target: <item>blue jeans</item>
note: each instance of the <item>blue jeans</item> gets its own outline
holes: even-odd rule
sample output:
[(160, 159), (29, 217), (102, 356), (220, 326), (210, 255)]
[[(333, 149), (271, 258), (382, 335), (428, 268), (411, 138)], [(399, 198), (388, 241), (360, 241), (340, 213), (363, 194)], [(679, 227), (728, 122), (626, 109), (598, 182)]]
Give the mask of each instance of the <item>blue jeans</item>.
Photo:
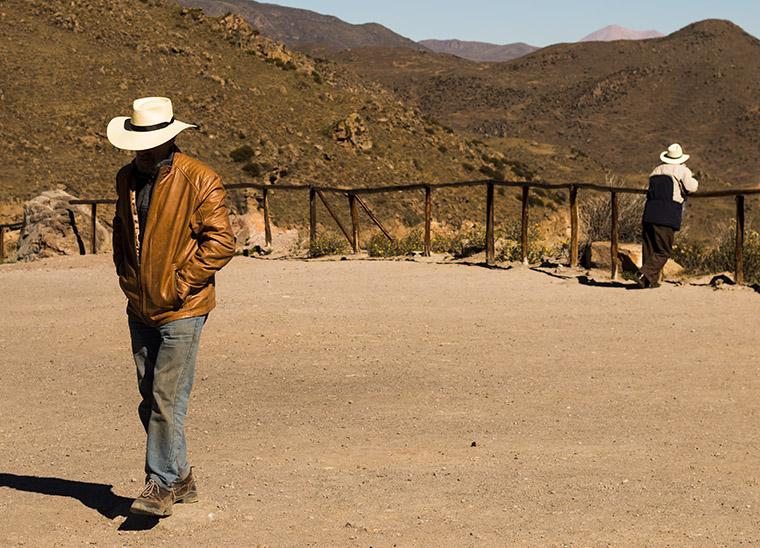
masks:
[(138, 388), (142, 399), (138, 407), (138, 413), (147, 435), (145, 474), (165, 488), (186, 477), (190, 470), (187, 460), (187, 452), (184, 428), (184, 421), (194, 377), (195, 364), (201, 331), (207, 316), (201, 316), (171, 322), (159, 327), (150, 327), (140, 321), (130, 317), (129, 322), (133, 353), (137, 371)]

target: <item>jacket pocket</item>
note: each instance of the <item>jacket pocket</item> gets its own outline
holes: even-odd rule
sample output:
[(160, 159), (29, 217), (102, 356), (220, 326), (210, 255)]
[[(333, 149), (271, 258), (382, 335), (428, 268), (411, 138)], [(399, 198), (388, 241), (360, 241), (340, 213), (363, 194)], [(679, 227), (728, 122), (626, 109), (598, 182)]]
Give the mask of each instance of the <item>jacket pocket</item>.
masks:
[(147, 292), (148, 300), (149, 313), (160, 311), (178, 310), (181, 304), (178, 293), (178, 287), (176, 279), (176, 268), (174, 264), (169, 264), (162, 273), (155, 273), (156, 280), (151, 283), (149, 282), (144, 286)]
[(179, 291), (178, 274), (178, 269), (176, 264), (172, 264), (172, 286), (175, 308), (179, 308), (181, 306), (182, 302)]

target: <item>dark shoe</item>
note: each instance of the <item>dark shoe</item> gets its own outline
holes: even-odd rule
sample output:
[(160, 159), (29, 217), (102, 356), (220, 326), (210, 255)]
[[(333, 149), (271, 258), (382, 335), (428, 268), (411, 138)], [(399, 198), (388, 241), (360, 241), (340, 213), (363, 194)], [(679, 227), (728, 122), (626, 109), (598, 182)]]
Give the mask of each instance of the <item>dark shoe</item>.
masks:
[(172, 506), (175, 499), (174, 491), (171, 489), (165, 489), (156, 483), (153, 479), (149, 479), (142, 492), (137, 499), (135, 499), (130, 509), (130, 513), (160, 517), (168, 516), (172, 514)]
[(196, 483), (192, 473), (192, 468), (185, 478), (174, 483), (173, 487), (174, 497), (174, 503), (194, 503), (198, 501), (198, 497)]
[(639, 288), (643, 289), (647, 287), (648, 283), (647, 279), (644, 274), (639, 271), (637, 271), (634, 276), (636, 282)]

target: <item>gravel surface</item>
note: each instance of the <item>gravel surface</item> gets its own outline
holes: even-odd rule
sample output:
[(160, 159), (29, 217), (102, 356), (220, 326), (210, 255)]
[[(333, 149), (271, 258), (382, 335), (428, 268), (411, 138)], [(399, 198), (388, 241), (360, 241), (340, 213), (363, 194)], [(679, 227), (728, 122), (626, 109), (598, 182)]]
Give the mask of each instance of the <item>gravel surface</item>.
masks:
[(144, 438), (136, 413), (138, 398), (122, 297), (108, 257), (76, 257), (0, 266), (0, 545), (104, 545), (351, 546), (672, 545), (760, 543), (760, 474), (758, 320), (759, 295), (750, 290), (667, 285), (655, 292), (593, 287), (523, 268), (504, 270), (413, 262), (344, 261), (324, 262), (269, 261), (237, 258), (218, 276), (219, 303), (204, 331), (187, 428), (191, 459), (199, 482), (200, 503), (175, 507), (175, 515), (158, 523), (126, 517), (127, 504), (141, 490)]

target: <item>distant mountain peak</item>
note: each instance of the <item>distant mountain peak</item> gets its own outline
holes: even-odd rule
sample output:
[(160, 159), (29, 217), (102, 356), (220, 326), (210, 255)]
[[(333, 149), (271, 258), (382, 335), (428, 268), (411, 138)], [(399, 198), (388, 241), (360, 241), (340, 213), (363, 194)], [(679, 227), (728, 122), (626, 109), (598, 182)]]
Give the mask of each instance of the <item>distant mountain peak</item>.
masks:
[(539, 48), (523, 43), (515, 43), (502, 45), (475, 41), (466, 41), (458, 39), (438, 40), (421, 40), (419, 44), (435, 52), (453, 55), (476, 62), (503, 62), (526, 56)]
[(658, 31), (654, 30), (641, 31), (629, 29), (618, 25), (609, 25), (582, 38), (580, 42), (606, 41), (627, 40), (639, 40), (664, 37), (664, 35)]

